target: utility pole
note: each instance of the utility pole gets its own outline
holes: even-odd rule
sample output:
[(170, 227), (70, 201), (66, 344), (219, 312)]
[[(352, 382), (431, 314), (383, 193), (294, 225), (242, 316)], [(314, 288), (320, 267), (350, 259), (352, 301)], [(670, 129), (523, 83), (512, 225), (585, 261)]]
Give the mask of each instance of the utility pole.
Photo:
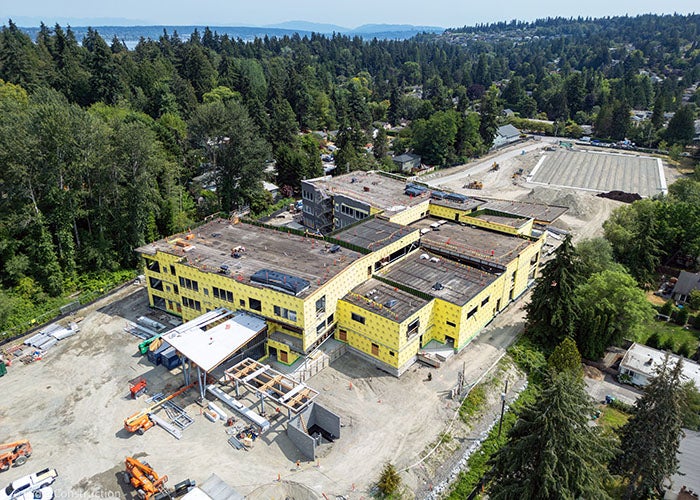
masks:
[(505, 384), (505, 388), (503, 393), (501, 393), (501, 399), (502, 403), (500, 419), (499, 421), (498, 434), (497, 439), (500, 439), (501, 433), (502, 424), (504, 413), (505, 408), (506, 396), (508, 388), (508, 380), (506, 380)]

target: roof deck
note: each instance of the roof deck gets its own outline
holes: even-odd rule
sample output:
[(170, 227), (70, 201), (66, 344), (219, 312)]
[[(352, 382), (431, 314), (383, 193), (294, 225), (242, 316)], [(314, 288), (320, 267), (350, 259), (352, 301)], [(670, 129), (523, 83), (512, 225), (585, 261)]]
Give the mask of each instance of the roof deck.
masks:
[(401, 323), (428, 303), (428, 301), (375, 279), (370, 279), (360, 285), (347, 294), (343, 299), (360, 307), (396, 322)]
[(431, 296), (460, 306), (464, 305), (476, 296), (486, 287), (498, 278), (498, 275), (489, 273), (478, 269), (451, 261), (431, 252), (422, 250), (415, 252), (386, 269), (379, 272), (380, 275), (392, 281)]
[(503, 225), (518, 229), (528, 223), (531, 219), (520, 217), (510, 217), (501, 215), (497, 215), (489, 213), (482, 213), (478, 214), (471, 215), (471, 217), (477, 218), (485, 221)]
[[(363, 254), (311, 237), (305, 237), (243, 223), (234, 224), (224, 219), (216, 219), (197, 228), (191, 233), (172, 236), (138, 248), (137, 252), (148, 256), (161, 252), (181, 257), (182, 262), (203, 272), (229, 275), (231, 279), (262, 287), (258, 279), (261, 271), (268, 271), (266, 275), (269, 279), (270, 271), (309, 282), (309, 286), (282, 291), (305, 298), (359, 258)], [(281, 286), (272, 288), (283, 289), (286, 282), (283, 278)], [(251, 280), (255, 274), (256, 280)]]
[(375, 251), (399, 240), (405, 236), (418, 231), (418, 229), (404, 226), (381, 219), (373, 218), (355, 225), (332, 235), (336, 239), (371, 251)]
[[(485, 200), (473, 197), (465, 196), (466, 199), (462, 202), (457, 201), (446, 198), (431, 198), (431, 204), (466, 211), (471, 211), (483, 206), (486, 202)], [(444, 195), (448, 192), (438, 192)]]
[(535, 219), (535, 221), (547, 224), (551, 224), (569, 209), (563, 206), (550, 205), (510, 200), (486, 199), (487, 203), (483, 204), (480, 208), (522, 217)]
[[(455, 224), (449, 221), (434, 229), (435, 219), (423, 219), (410, 226), (422, 229), (421, 246), (426, 249), (441, 253), (446, 253), (454, 257), (478, 263), (487, 263), (491, 265), (496, 265), (503, 269), (525, 249), (532, 244), (530, 240), (520, 237), (464, 225)], [(431, 230), (425, 233), (425, 229)]]
[(325, 191), (329, 195), (343, 195), (379, 209), (388, 214), (398, 213), (427, 200), (430, 193), (427, 189), (423, 195), (412, 197), (404, 194), (406, 186), (405, 181), (375, 172), (368, 172), (357, 171), (335, 177), (325, 177), (309, 181), (318, 189)]

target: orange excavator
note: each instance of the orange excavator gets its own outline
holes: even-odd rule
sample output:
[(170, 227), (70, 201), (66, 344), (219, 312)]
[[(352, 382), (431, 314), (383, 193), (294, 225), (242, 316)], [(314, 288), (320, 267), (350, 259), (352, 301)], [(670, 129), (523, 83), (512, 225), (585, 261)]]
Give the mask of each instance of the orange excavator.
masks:
[(128, 431), (133, 433), (135, 432), (141, 435), (147, 430), (154, 426), (154, 422), (150, 418), (150, 414), (154, 412), (163, 404), (185, 392), (194, 386), (196, 384), (193, 383), (181, 388), (164, 399), (155, 403), (149, 407), (125, 419), (124, 424), (124, 428)]
[(132, 457), (127, 457), (125, 460), (126, 472), (129, 478), (129, 482), (137, 491), (139, 497), (145, 500), (164, 498), (169, 496), (167, 491), (164, 486), (168, 479), (167, 475), (159, 476), (147, 463), (143, 463)]
[(12, 443), (0, 444), (0, 472), (6, 471), (12, 466), (16, 465), (17, 466), (23, 465), (31, 455), (32, 451), (32, 448), (28, 440), (22, 440)]

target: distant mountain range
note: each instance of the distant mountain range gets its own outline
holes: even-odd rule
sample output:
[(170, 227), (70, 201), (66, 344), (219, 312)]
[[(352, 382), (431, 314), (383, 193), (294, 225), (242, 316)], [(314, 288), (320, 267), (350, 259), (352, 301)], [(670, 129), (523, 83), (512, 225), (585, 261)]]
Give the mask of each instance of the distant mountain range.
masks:
[[(440, 33), (444, 31), (442, 27), (384, 24), (366, 24), (353, 29), (331, 24), (323, 24), (300, 21), (292, 21), (274, 25), (254, 27), (246, 26), (211, 26), (210, 29), (221, 35), (225, 34), (232, 38), (249, 41), (255, 38), (292, 36), (296, 33), (300, 36), (309, 36), (313, 33), (331, 34), (336, 33), (351, 36), (359, 36), (363, 38), (394, 39), (406, 39), (423, 32)], [(176, 32), (183, 39), (188, 39), (195, 29), (202, 33), (206, 26), (184, 26), (162, 25), (147, 26), (101, 25), (91, 25), (108, 43), (116, 36), (120, 40), (124, 41), (129, 48), (133, 48), (141, 38), (157, 40), (165, 30), (170, 35)], [(70, 26), (79, 42), (86, 34), (88, 25), (83, 26)], [(38, 26), (32, 27), (20, 27), (34, 39), (39, 30)]]
[(352, 34), (400, 33), (409, 32), (427, 32), (434, 33), (443, 32), (445, 28), (433, 26), (419, 26), (403, 24), (367, 24), (354, 28), (349, 28), (332, 24), (326, 24), (303, 21), (289, 21), (287, 22), (264, 26), (267, 28), (273, 28), (329, 34), (333, 33)]

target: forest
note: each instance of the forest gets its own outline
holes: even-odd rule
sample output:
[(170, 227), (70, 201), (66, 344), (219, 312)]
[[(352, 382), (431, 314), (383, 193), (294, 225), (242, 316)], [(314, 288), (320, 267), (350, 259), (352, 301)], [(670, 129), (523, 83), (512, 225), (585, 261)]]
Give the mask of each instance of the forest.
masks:
[[(515, 112), (513, 120), (549, 120), (560, 135), (581, 136), (583, 126), (592, 126), (595, 138), (630, 141), (679, 153), (692, 142), (700, 95), (694, 83), (700, 81), (700, 15), (643, 16), (596, 19), (546, 19), (530, 23), (511, 22), (452, 29), (442, 34), (422, 34), (408, 40), (368, 40), (340, 35), (236, 40), (206, 28), (185, 39), (164, 31), (158, 39), (142, 39), (132, 51), (119, 39), (105, 40), (93, 28), (79, 41), (70, 27), (41, 25), (34, 40), (10, 20), (0, 31), (0, 331), (8, 335), (21, 332), (76, 293), (102, 290), (134, 274), (137, 263), (134, 247), (192, 226), (209, 214), (249, 207), (253, 214), (264, 212), (273, 202), (260, 181), (275, 181), (284, 193), (293, 197), (302, 179), (321, 175), (322, 134), (335, 136), (337, 170), (393, 169), (390, 153), (417, 152), (427, 164), (450, 167), (487, 152), (506, 108)], [(633, 259), (627, 248), (635, 239), (620, 228), (625, 217), (643, 222), (649, 213), (654, 231), (640, 233), (655, 238), (677, 229), (678, 210), (697, 212), (697, 187), (696, 183), (673, 196), (684, 204), (676, 207), (673, 199), (649, 201), (649, 207), (620, 215), (608, 227), (615, 252)], [(697, 255), (699, 244), (688, 227), (687, 237), (674, 233), (668, 248), (659, 247), (642, 271), (678, 250)], [(630, 110), (649, 110), (650, 118), (633, 127)], [(215, 181), (215, 192), (194, 180), (210, 173)], [(275, 174), (264, 172), (274, 162)]]

